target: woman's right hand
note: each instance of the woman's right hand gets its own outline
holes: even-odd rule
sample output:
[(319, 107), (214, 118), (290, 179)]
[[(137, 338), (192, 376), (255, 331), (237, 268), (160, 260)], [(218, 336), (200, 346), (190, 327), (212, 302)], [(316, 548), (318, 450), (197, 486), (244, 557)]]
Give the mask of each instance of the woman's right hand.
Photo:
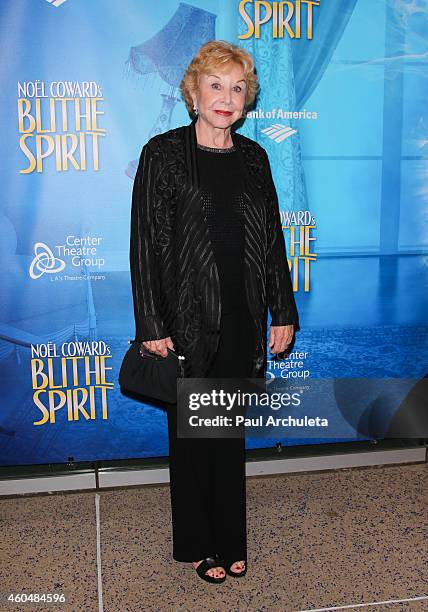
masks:
[(174, 350), (174, 346), (170, 336), (166, 338), (157, 340), (143, 341), (142, 343), (149, 351), (154, 353), (163, 357), (167, 357), (168, 353), (167, 348)]

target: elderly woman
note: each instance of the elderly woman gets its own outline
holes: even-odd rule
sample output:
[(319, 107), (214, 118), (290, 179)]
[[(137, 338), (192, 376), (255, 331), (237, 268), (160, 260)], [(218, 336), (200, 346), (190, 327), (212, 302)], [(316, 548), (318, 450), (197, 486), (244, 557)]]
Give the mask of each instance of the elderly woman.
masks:
[[(224, 41), (210, 41), (201, 47), (186, 70), (181, 85), (182, 96), (193, 118), (191, 123), (152, 137), (143, 147), (133, 189), (130, 260), (137, 341), (156, 354), (167, 357), (167, 347), (184, 355), (185, 377), (264, 377), (266, 369), (266, 342), (267, 306), (271, 316), (269, 343), (271, 354), (283, 353), (291, 343), (298, 319), (287, 260), (276, 192), (266, 151), (256, 142), (231, 130), (254, 100), (258, 86), (252, 57), (239, 47)], [(199, 576), (209, 582), (222, 583), (227, 576), (243, 577), (247, 570), (245, 462), (245, 438), (177, 438), (177, 413), (169, 409), (168, 420), (171, 503), (174, 560), (192, 562)]]

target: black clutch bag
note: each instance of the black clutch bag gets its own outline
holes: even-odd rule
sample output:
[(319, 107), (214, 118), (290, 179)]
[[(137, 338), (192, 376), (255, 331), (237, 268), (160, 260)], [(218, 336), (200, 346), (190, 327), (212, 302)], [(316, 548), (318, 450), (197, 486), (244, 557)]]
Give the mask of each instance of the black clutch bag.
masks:
[(129, 340), (131, 345), (124, 356), (119, 373), (119, 384), (126, 391), (164, 402), (171, 403), (177, 403), (177, 378), (184, 376), (183, 360), (184, 356), (179, 355), (174, 351), (168, 348), (168, 356), (164, 357), (152, 353), (145, 348), (143, 344), (134, 340)]

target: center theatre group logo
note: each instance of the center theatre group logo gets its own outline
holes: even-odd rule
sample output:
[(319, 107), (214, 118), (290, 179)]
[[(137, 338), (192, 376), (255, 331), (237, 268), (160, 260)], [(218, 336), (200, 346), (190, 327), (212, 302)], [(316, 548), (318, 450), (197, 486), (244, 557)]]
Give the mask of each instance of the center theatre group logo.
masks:
[[(37, 279), (46, 274), (57, 274), (63, 270), (68, 262), (72, 269), (78, 269), (79, 272), (86, 269), (96, 269), (101, 270), (105, 264), (105, 260), (99, 252), (104, 237), (91, 235), (79, 236), (71, 234), (66, 236), (64, 243), (55, 245), (56, 256), (50, 247), (46, 243), (38, 241), (34, 245), (34, 257), (31, 262), (29, 268), (29, 274), (32, 279)], [(61, 275), (50, 280), (71, 280), (80, 279), (80, 277)], [(90, 274), (86, 279), (86, 274), (81, 279), (104, 280), (106, 276), (101, 276), (97, 274)]]
[(99, 139), (106, 136), (106, 129), (99, 126), (99, 116), (105, 113), (99, 108), (104, 99), (99, 85), (93, 81), (74, 82), (70, 81), (56, 81), (48, 82), (38, 80), (17, 82), (17, 105), (20, 148), (28, 160), (28, 166), (20, 170), (21, 174), (43, 171), (48, 159), (53, 158), (51, 163), (55, 165), (56, 171), (63, 172), (68, 170), (85, 171), (89, 168), (99, 171)]
[(49, 246), (42, 242), (36, 242), (34, 246), (35, 257), (33, 259), (30, 265), (29, 272), (31, 278), (36, 279), (47, 273), (57, 273), (61, 271), (65, 268), (65, 261), (59, 258), (56, 258)]

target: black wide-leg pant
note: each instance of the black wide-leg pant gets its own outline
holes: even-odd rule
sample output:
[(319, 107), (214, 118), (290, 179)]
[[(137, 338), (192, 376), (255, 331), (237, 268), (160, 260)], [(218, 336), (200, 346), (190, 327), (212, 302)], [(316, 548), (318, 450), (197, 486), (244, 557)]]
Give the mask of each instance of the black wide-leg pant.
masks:
[[(247, 559), (246, 525), (245, 437), (237, 438), (177, 438), (177, 411), (173, 407), (168, 413), (170, 487), (173, 541), (173, 558), (178, 561), (197, 561), (217, 553), (226, 558), (238, 561)], [(219, 344), (214, 364), (206, 377), (250, 377), (255, 344), (254, 325), (249, 311), (241, 310), (222, 315)]]

